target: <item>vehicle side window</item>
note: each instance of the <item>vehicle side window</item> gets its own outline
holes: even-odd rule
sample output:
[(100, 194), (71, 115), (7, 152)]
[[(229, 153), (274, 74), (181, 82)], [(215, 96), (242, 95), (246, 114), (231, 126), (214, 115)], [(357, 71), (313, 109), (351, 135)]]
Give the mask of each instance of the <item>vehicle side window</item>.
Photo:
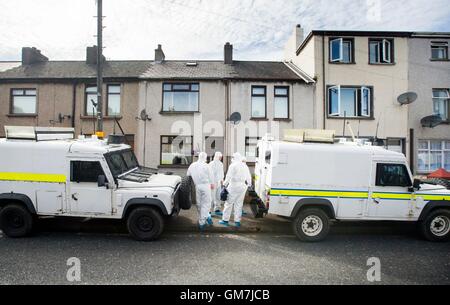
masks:
[(376, 186), (389, 186), (408, 187), (412, 186), (411, 180), (408, 173), (406, 166), (403, 164), (385, 164), (377, 163), (376, 180)]
[(101, 162), (95, 161), (71, 161), (71, 182), (97, 182), (100, 175), (105, 175), (100, 163)]

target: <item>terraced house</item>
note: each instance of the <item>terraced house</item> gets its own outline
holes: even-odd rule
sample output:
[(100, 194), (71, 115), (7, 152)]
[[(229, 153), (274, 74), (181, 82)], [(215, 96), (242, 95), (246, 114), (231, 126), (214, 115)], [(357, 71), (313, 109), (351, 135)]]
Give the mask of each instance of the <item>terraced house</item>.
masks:
[[(190, 60), (186, 61), (166, 60), (161, 45), (155, 50), (155, 60), (143, 61), (104, 61), (105, 134), (123, 131), (127, 136), (128, 142), (133, 145), (140, 162), (146, 166), (184, 173), (197, 151), (206, 150), (210, 156), (218, 149), (228, 155), (237, 150), (246, 155), (250, 164), (254, 161), (256, 141), (268, 132), (280, 137), (285, 128), (312, 128), (311, 108), (315, 81), (292, 64), (280, 62), (234, 61), (232, 45), (228, 43), (224, 47), (224, 58), (216, 61)], [(24, 125), (74, 127), (77, 134), (91, 134), (95, 133), (96, 99), (96, 47), (89, 47), (86, 51), (86, 61), (51, 61), (34, 48), (22, 48), (22, 62), (2, 64), (3, 70), (0, 74), (0, 137), (5, 125)]]
[[(313, 105), (314, 128), (319, 128), (336, 130), (338, 136), (347, 137), (351, 136), (348, 124), (360, 139), (403, 153), (408, 157), (412, 169), (419, 174), (426, 174), (442, 167), (450, 170), (448, 147), (450, 138), (450, 125), (448, 125), (448, 112), (450, 80), (450, 63), (448, 56), (449, 33), (387, 32), (353, 31), (313, 31), (304, 38), (303, 28), (297, 25), (291, 38), (286, 46), (285, 59), (292, 62), (316, 80), (316, 87)], [(422, 119), (433, 114), (441, 115), (442, 121), (438, 126), (428, 127), (421, 123)], [(418, 99), (407, 106), (398, 102), (398, 96), (408, 92), (417, 93)]]

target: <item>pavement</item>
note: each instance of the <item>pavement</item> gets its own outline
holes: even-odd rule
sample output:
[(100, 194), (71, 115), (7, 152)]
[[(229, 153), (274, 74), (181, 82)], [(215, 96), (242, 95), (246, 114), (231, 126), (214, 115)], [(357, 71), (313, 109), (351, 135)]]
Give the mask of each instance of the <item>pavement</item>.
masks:
[[(450, 284), (450, 243), (433, 243), (425, 241), (418, 236), (414, 225), (393, 223), (341, 223), (333, 225), (330, 235), (324, 242), (312, 244), (302, 243), (292, 234), (289, 221), (283, 218), (271, 216), (264, 219), (252, 219), (251, 214), (243, 218), (243, 225), (240, 229), (214, 226), (209, 232), (199, 233), (196, 227), (196, 209), (182, 212), (178, 217), (170, 220), (160, 240), (153, 242), (138, 242), (129, 238), (122, 223), (115, 221), (88, 221), (82, 222), (65, 219), (45, 219), (41, 221), (35, 236), (22, 239), (11, 239), (0, 235), (0, 284), (213, 284), (382, 284)], [(81, 282), (69, 282), (66, 277), (68, 271), (67, 260), (72, 257), (80, 258), (81, 266)], [(367, 280), (368, 260), (372, 257), (380, 258), (381, 281), (374, 283)]]

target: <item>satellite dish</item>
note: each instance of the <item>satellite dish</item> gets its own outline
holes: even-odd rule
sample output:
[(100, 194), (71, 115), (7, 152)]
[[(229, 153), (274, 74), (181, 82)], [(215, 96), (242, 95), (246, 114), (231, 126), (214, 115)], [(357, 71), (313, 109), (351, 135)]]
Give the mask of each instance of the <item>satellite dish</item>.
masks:
[(414, 92), (407, 92), (403, 94), (402, 94), (399, 96), (398, 96), (397, 100), (400, 105), (405, 105), (413, 103), (418, 97), (418, 95)]
[(229, 121), (233, 122), (233, 124), (238, 125), (241, 120), (241, 114), (239, 112), (236, 112), (232, 113), (229, 119)]
[(422, 128), (423, 127), (433, 128), (439, 125), (443, 122), (442, 118), (438, 115), (431, 115), (433, 116), (428, 116), (423, 118), (421, 121)]
[(141, 120), (145, 121), (149, 119), (149, 117), (145, 109), (143, 109), (140, 113), (140, 117), (139, 115), (140, 120)]

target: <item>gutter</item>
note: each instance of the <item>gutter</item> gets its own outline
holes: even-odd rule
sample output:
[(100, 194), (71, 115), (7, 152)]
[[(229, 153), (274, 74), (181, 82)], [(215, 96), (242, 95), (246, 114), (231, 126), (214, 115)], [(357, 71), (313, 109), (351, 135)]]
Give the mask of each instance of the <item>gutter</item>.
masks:
[(75, 127), (75, 122), (76, 104), (76, 92), (77, 82), (75, 81), (73, 82), (72, 95), (72, 107), (71, 124), (74, 129)]

